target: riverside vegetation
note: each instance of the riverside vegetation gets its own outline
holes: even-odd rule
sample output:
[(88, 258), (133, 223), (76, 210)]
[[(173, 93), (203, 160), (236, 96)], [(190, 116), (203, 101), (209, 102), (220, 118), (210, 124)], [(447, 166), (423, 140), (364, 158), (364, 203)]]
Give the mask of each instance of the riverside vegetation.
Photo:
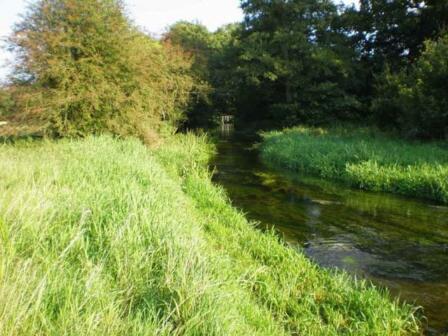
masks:
[[(386, 292), (342, 273), (319, 268), (299, 252), (282, 244), (274, 233), (261, 233), (231, 206), (223, 190), (213, 185), (205, 165), (212, 151), (203, 136), (175, 135), (177, 128), (211, 124), (221, 112), (234, 114), (237, 120), (264, 122), (284, 127), (304, 122), (312, 124), (367, 120), (380, 126), (394, 128), (403, 136), (442, 139), (447, 135), (446, 88), (448, 41), (444, 29), (448, 9), (434, 1), (397, 2), (363, 0), (359, 9), (337, 6), (330, 1), (309, 0), (277, 1), (241, 0), (245, 22), (228, 25), (212, 33), (199, 24), (183, 22), (175, 24), (158, 40), (133, 25), (122, 0), (33, 0), (6, 42), (15, 55), (13, 72), (0, 90), (0, 297), (0, 335), (104, 335), (254, 335), (304, 334), (309, 335), (396, 335), (419, 334), (421, 321), (414, 307), (392, 300)], [(387, 153), (357, 148), (354, 139), (333, 137), (326, 147), (346, 151), (341, 142), (351, 143), (355, 155), (371, 155), (363, 166), (350, 159), (350, 176), (360, 176), (365, 187), (380, 188), (365, 172), (390, 179), (410, 174), (416, 185), (402, 177), (399, 192), (412, 190), (446, 202), (446, 184), (436, 184), (446, 173), (446, 160), (436, 164), (428, 148), (445, 160), (445, 152), (433, 146), (415, 146), (420, 163), (413, 169), (414, 155), (404, 156), (393, 168), (381, 166), (383, 155), (388, 165)], [(346, 176), (331, 159), (324, 162), (318, 168), (329, 175)], [(402, 143), (381, 142), (392, 152)], [(266, 141), (288, 139), (272, 134)], [(427, 173), (429, 182), (421, 182), (420, 172)], [(314, 137), (299, 134), (311, 144)], [(38, 136), (41, 140), (20, 140)], [(392, 185), (382, 181), (380, 187)], [(415, 150), (406, 146), (405, 153)]]
[(184, 135), (167, 138), (162, 147), (150, 150), (137, 140), (121, 140), (106, 136), (74, 140), (23, 142), (1, 145), (0, 150), (0, 335), (58, 335), (66, 333), (85, 335), (155, 335), (278, 335), (300, 333), (308, 335), (401, 335), (418, 333), (419, 327), (412, 307), (391, 301), (387, 294), (362, 281), (355, 280), (344, 273), (321, 269), (296, 251), (283, 245), (274, 234), (257, 231), (241, 213), (231, 207), (223, 190), (212, 184), (206, 166), (211, 150), (203, 136)]
[(441, 143), (428, 144), (405, 141), (368, 128), (362, 129), (355, 129), (339, 127), (328, 128), (297, 127), (279, 131), (268, 132), (263, 134), (263, 142), (261, 146), (261, 155), (265, 161), (291, 170), (309, 172), (325, 178), (341, 180), (361, 189), (390, 192), (400, 194), (425, 198), (443, 203), (448, 203), (448, 149)]

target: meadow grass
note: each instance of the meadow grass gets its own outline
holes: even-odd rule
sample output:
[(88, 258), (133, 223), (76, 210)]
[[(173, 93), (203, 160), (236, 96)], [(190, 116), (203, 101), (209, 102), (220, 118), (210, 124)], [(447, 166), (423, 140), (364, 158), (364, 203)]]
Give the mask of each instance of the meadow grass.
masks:
[(442, 203), (448, 203), (448, 149), (441, 143), (422, 143), (405, 141), (369, 128), (362, 128), (358, 129), (337, 127), (327, 129), (306, 127), (301, 126), (262, 134), (261, 156), (264, 161), (290, 170), (308, 172), (326, 178), (344, 181), (355, 187), (368, 190), (388, 192), (429, 199)]
[(273, 233), (261, 233), (238, 211), (231, 206), (223, 190), (213, 184), (205, 165), (213, 150), (204, 138), (191, 135), (183, 135), (167, 139), (161, 148), (150, 150), (136, 140), (120, 140), (106, 136), (56, 142), (40, 141), (0, 145), (0, 335), (335, 335), (398, 335), (419, 334), (420, 325), (411, 306), (392, 301), (387, 293), (341, 272), (320, 269), (299, 252), (282, 244)]

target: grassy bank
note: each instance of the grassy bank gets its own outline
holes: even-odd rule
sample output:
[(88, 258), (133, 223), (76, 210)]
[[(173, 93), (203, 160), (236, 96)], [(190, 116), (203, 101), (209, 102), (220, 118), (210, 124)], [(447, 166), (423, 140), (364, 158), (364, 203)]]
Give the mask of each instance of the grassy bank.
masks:
[(430, 144), (412, 143), (390, 137), (370, 129), (352, 129), (336, 128), (324, 129), (301, 127), (263, 134), (264, 140), (261, 147), (261, 154), (264, 161), (292, 170), (308, 172), (322, 177), (345, 181), (351, 185), (362, 189), (395, 193), (405, 195), (425, 198), (443, 203), (448, 203), (448, 149), (440, 144)]
[(337, 274), (318, 268), (301, 254), (282, 245), (274, 235), (260, 233), (249, 224), (243, 215), (231, 207), (223, 191), (211, 183), (205, 164), (210, 154), (210, 148), (203, 139), (192, 136), (179, 136), (166, 141), (160, 149), (150, 151), (136, 140), (115, 140), (109, 137), (91, 137), (81, 141), (35, 142), (0, 146), (0, 335), (282, 335), (291, 334), (314, 335), (403, 335), (418, 333), (418, 325), (413, 316), (411, 307), (392, 302), (386, 294), (360, 281), (356, 281), (341, 273)]

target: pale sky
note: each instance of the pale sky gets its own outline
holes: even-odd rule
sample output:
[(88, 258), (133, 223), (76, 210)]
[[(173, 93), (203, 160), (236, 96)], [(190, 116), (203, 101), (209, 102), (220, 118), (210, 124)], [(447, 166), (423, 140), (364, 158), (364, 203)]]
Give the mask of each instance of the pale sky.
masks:
[[(137, 25), (154, 34), (158, 35), (163, 32), (166, 27), (180, 20), (197, 21), (207, 26), (210, 30), (214, 30), (224, 24), (241, 21), (243, 16), (239, 4), (240, 0), (126, 0), (130, 15)], [(3, 39), (10, 34), (12, 25), (19, 20), (19, 14), (23, 13), (26, 6), (27, 0), (0, 0), (0, 38)], [(0, 49), (0, 81), (5, 79), (8, 69), (6, 65), (12, 56), (4, 50)], [(356, 0), (343, 0), (344, 2), (349, 3)]]

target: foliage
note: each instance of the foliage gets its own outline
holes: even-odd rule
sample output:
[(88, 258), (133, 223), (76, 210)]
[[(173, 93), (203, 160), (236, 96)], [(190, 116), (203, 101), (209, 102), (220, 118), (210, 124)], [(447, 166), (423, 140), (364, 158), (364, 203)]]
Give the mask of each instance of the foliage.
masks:
[[(409, 72), (415, 62), (420, 64), (425, 40), (439, 37), (448, 22), (443, 14), (447, 9), (443, 2), (433, 1), (412, 1), (362, 0), (359, 8), (339, 6), (330, 1), (309, 0), (275, 1), (241, 0), (241, 6), (246, 17), (241, 25), (232, 25), (229, 29), (211, 33), (199, 24), (180, 22), (172, 27), (166, 37), (193, 55), (195, 59), (196, 82), (207, 83), (210, 90), (189, 107), (190, 125), (206, 124), (221, 112), (229, 112), (246, 121), (271, 123), (271, 127), (301, 123), (317, 125), (343, 121), (378, 123), (379, 126), (401, 128), (408, 136), (418, 136), (416, 117), (409, 113), (401, 113), (406, 107), (402, 104), (393, 112), (390, 107), (393, 103), (390, 98), (399, 90), (394, 83), (399, 81), (398, 74)], [(426, 97), (440, 97), (435, 83), (423, 75)], [(424, 102), (427, 111), (438, 104), (439, 98)], [(422, 122), (427, 129), (433, 126), (436, 118), (430, 117)], [(380, 83), (376, 80), (382, 73), (387, 79)], [(224, 38), (225, 43), (219, 44), (220, 36)], [(439, 130), (433, 135), (440, 137)], [(433, 134), (424, 130), (427, 135)]]
[(0, 123), (2, 120), (2, 118), (9, 116), (12, 112), (14, 106), (14, 102), (11, 90), (10, 88), (0, 86)]
[(295, 250), (283, 246), (274, 235), (259, 232), (250, 225), (241, 213), (231, 207), (222, 190), (213, 185), (203, 164), (211, 152), (204, 139), (187, 135), (168, 139), (160, 149), (150, 151), (137, 140), (121, 140), (106, 136), (56, 142), (26, 142), (0, 146), (0, 331), (1, 335), (62, 335), (288, 335), (298, 333), (309, 335), (407, 335), (417, 333), (419, 327), (411, 307), (390, 301), (388, 295), (362, 281), (355, 281), (343, 273), (321, 269)]
[(448, 203), (448, 150), (436, 144), (429, 144), (411, 143), (390, 137), (376, 131), (367, 129), (355, 131), (348, 129), (325, 129), (298, 127), (278, 132), (264, 133), (264, 140), (261, 148), (262, 158), (267, 162), (295, 171), (306, 171), (322, 177), (340, 180), (362, 189), (388, 192), (431, 199), (443, 203)]
[(47, 133), (58, 136), (79, 136), (106, 131), (121, 135), (137, 135), (145, 139), (158, 128), (162, 120), (174, 123), (181, 119), (181, 109), (188, 101), (193, 82), (188, 73), (191, 61), (177, 49), (152, 40), (135, 29), (125, 15), (122, 3), (117, 0), (40, 0), (31, 4), (26, 15), (16, 27), (9, 41), (11, 49), (15, 50), (18, 56), (18, 62), (13, 79), (21, 84), (22, 94), (18, 96), (18, 112), (28, 120), (40, 120)]
[[(424, 42), (429, 39), (433, 40), (440, 36), (448, 23), (448, 6), (446, 1), (434, 0), (425, 1), (417, 0), (399, 0), (395, 1), (381, 0), (360, 0), (358, 9), (353, 6), (342, 10), (336, 19), (336, 27), (347, 37), (350, 49), (355, 50), (357, 58), (354, 63), (358, 68), (351, 80), (356, 82), (356, 95), (366, 108), (366, 113), (373, 99), (378, 98), (375, 90), (375, 77), (386, 71), (394, 74), (403, 71), (407, 71), (407, 68), (419, 58), (424, 47)], [(394, 121), (390, 119), (390, 124), (394, 125)]]
[(448, 2), (441, 0), (427, 0), (422, 3), (420, 8), (421, 12), (419, 19), (419, 27), (418, 32), (420, 39), (421, 44), (426, 40), (435, 40), (443, 35), (443, 33), (448, 27)]
[(182, 21), (171, 26), (160, 41), (153, 40), (137, 30), (124, 13), (124, 6), (120, 0), (37, 0), (10, 37), (10, 48), (18, 52), (18, 65), (12, 80), (15, 87), (13, 121), (42, 126), (47, 134), (75, 136), (106, 131), (121, 135), (137, 135), (151, 142), (152, 135), (164, 124), (181, 125), (185, 128), (214, 126), (220, 114), (233, 114), (240, 120), (268, 124), (274, 127), (299, 124), (322, 125), (343, 121), (372, 123), (387, 128), (396, 128), (409, 137), (441, 138), (446, 136), (446, 73), (443, 61), (445, 40), (442, 36), (448, 24), (448, 4), (440, 0), (361, 0), (358, 7), (337, 5), (331, 0), (240, 0), (245, 19), (242, 23), (232, 24), (211, 32), (201, 24)]
[(382, 124), (393, 123), (407, 136), (429, 138), (444, 138), (448, 136), (448, 33), (435, 42), (428, 41), (425, 46), (425, 51), (415, 64), (407, 71), (402, 71), (396, 74), (387, 71), (378, 79), (377, 90), (378, 95), (373, 104), (373, 109), (377, 117)]
[(417, 34), (420, 14), (419, 9), (422, 5), (422, 1), (418, 0), (416, 1), (402, 0), (395, 1), (379, 0), (361, 0), (359, 10), (349, 10), (352, 17), (352, 24), (357, 33), (354, 37), (357, 41), (358, 45), (363, 56), (368, 60), (374, 71), (381, 71), (387, 63), (395, 70), (399, 69), (411, 59), (416, 57), (419, 53), (419, 48), (421, 44), (420, 38)]
[(209, 76), (208, 72), (210, 71), (208, 64), (214, 45), (213, 36), (204, 25), (197, 23), (192, 23), (184, 21), (179, 21), (170, 27), (164, 36), (164, 40), (169, 41), (171, 44), (180, 46), (194, 57), (193, 71), (199, 80), (208, 78)]
[(213, 119), (213, 110), (211, 98), (212, 88), (210, 82), (210, 73), (212, 70), (210, 67), (210, 60), (214, 51), (213, 34), (209, 32), (206, 27), (198, 23), (193, 23), (181, 21), (171, 26), (164, 36), (163, 39), (171, 44), (179, 47), (193, 57), (192, 72), (194, 80), (194, 85), (193, 94), (186, 112), (186, 122), (187, 126), (211, 126)]
[(242, 7), (245, 13), (244, 30), (241, 37), (240, 74), (245, 80), (245, 91), (252, 96), (252, 100), (259, 99), (258, 104), (253, 105), (252, 101), (241, 109), (248, 119), (270, 119), (282, 124), (293, 124), (301, 121), (320, 123), (353, 114), (359, 106), (356, 98), (350, 91), (349, 78), (354, 75), (351, 60), (356, 55), (343, 46), (343, 42), (336, 46), (334, 42), (346, 38), (332, 27), (332, 23), (337, 14), (337, 8), (329, 1), (295, 1), (271, 2), (257, 1), (242, 1)]
[(448, 10), (446, 2), (434, 1), (413, 1), (361, 0), (359, 8), (336, 6), (333, 2), (313, 0), (274, 1), (242, 0), (241, 5), (245, 15), (243, 26), (236, 41), (231, 63), (236, 70), (231, 73), (233, 86), (238, 88), (238, 92), (233, 94), (235, 107), (241, 119), (258, 122), (268, 120), (272, 126), (293, 125), (300, 123), (315, 125), (329, 124), (338, 121), (347, 121), (371, 123), (388, 128), (397, 128), (410, 137), (442, 138), (446, 132), (445, 103), (447, 76), (445, 72), (442, 42), (438, 42), (438, 56), (428, 56), (437, 44), (428, 40), (425, 47), (424, 41), (441, 36), (448, 22), (443, 14)]
[(232, 75), (233, 71), (232, 66), (234, 59), (228, 56), (234, 56), (229, 51), (237, 38), (234, 33), (238, 25), (231, 25), (223, 26), (215, 32), (209, 32), (206, 27), (198, 23), (193, 23), (181, 21), (171, 26), (164, 36), (164, 40), (181, 48), (193, 57), (192, 73), (195, 80), (195, 89), (187, 111), (187, 120), (186, 125), (189, 127), (209, 127), (214, 125), (216, 118), (219, 114), (228, 114), (232, 107), (231, 97), (235, 94)]
[(236, 23), (223, 26), (213, 33), (216, 49), (214, 56), (211, 60), (210, 64), (212, 69), (210, 81), (213, 87), (213, 93), (212, 98), (213, 104), (217, 113), (238, 115), (236, 101), (241, 97), (241, 93), (239, 84), (241, 80), (238, 71), (238, 60), (237, 56), (241, 45), (240, 37), (242, 26), (240, 23)]

